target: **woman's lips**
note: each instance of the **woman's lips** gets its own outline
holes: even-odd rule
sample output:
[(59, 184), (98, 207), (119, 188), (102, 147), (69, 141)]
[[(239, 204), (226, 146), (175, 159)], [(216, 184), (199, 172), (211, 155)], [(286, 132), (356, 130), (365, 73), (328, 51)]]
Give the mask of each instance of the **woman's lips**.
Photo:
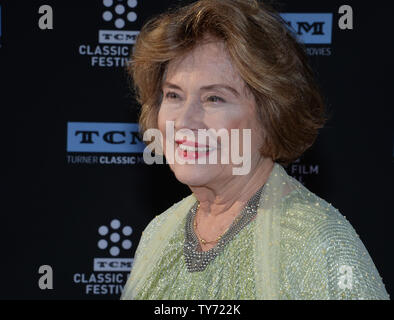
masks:
[(179, 157), (184, 160), (193, 160), (199, 158), (199, 157), (208, 156), (210, 152), (211, 152), (216, 148), (210, 147), (207, 145), (200, 144), (196, 142), (184, 140), (176, 140), (177, 148), (176, 146), (176, 151)]
[(204, 148), (208, 148), (209, 146), (202, 144), (200, 144), (197, 142), (185, 140), (177, 140), (175, 141), (178, 145), (191, 146), (189, 147)]

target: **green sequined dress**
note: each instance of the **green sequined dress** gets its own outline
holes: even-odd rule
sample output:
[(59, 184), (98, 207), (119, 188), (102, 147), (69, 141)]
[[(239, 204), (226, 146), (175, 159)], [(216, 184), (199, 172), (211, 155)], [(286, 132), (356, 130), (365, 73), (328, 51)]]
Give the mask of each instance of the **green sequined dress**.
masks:
[(255, 288), (255, 281), (252, 267), (253, 263), (253, 247), (252, 243), (254, 227), (254, 220), (247, 225), (226, 245), (221, 253), (212, 261), (208, 265), (204, 271), (196, 272), (188, 272), (183, 254), (183, 247), (185, 239), (184, 229), (179, 229), (170, 240), (165, 250), (166, 254), (162, 256), (147, 280), (145, 286), (134, 299), (180, 300), (187, 299), (256, 299)]
[(311, 192), (295, 179), (288, 175), (282, 166), (276, 163), (266, 183), (266, 187), (262, 195), (256, 217), (229, 241), (218, 256), (210, 262), (204, 271), (188, 272), (183, 253), (185, 225), (187, 214), (196, 201), (193, 194), (177, 203), (151, 221), (144, 231), (136, 251), (133, 267), (120, 299), (156, 299), (161, 300), (208, 299), (237, 299), (279, 300), (284, 299), (299, 300), (333, 299), (360, 300), (388, 300), (389, 296), (381, 278), (365, 246), (349, 222), (336, 208)]

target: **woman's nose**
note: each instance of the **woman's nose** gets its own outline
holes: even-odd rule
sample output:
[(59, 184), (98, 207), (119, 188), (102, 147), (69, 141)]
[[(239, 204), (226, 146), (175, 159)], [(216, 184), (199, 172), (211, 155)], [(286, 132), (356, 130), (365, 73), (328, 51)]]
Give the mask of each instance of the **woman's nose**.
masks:
[(201, 122), (202, 112), (200, 104), (197, 100), (188, 99), (185, 103), (180, 109), (178, 114), (176, 115), (175, 124), (175, 128), (176, 130), (184, 128), (193, 129), (197, 129), (201, 127)]

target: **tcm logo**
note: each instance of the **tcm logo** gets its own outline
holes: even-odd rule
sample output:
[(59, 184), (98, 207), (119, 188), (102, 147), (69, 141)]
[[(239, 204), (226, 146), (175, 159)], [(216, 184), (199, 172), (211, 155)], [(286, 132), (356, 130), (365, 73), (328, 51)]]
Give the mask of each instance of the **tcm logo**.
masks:
[(133, 262), (133, 258), (94, 258), (94, 271), (115, 271), (130, 272), (132, 267)]
[(306, 44), (332, 44), (332, 33), (333, 13), (282, 13), (281, 16), (286, 22), (292, 31), (293, 31), (300, 41)]
[[(121, 227), (121, 222), (117, 219), (113, 219), (109, 226), (103, 225), (99, 227), (98, 234), (101, 236), (97, 244), (98, 248), (101, 250), (108, 251), (112, 257), (116, 257), (120, 254), (120, 250), (122, 249), (127, 251), (131, 249), (132, 243), (129, 238), (134, 230), (128, 225)], [(94, 258), (94, 271), (130, 271), (132, 266), (133, 260), (132, 258)]]
[(142, 153), (146, 145), (140, 140), (138, 123), (108, 123), (86, 122), (68, 122), (67, 127), (67, 152), (95, 152), (118, 153)]
[(134, 44), (139, 31), (132, 31), (118, 30), (124, 28), (127, 22), (135, 22), (137, 19), (137, 14), (134, 10), (138, 3), (137, 0), (130, 0), (126, 1), (118, 0), (103, 0), (104, 11), (102, 15), (102, 19), (110, 24), (117, 29), (115, 30), (99, 30), (99, 43), (116, 44)]
[(125, 31), (103, 30), (99, 30), (99, 43), (118, 44), (134, 44), (136, 41), (137, 36), (139, 33), (139, 31)]

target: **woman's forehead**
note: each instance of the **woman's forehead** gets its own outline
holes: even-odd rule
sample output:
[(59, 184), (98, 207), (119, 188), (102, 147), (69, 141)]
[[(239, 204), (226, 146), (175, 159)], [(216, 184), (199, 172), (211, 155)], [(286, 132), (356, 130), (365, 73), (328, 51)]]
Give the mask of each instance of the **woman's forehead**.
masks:
[(174, 59), (169, 63), (166, 74), (166, 80), (181, 81), (196, 80), (200, 77), (202, 81), (206, 78), (214, 81), (229, 82), (243, 86), (242, 80), (236, 69), (233, 65), (224, 43), (220, 42), (209, 42), (205, 43), (197, 44), (193, 49), (182, 56)]

